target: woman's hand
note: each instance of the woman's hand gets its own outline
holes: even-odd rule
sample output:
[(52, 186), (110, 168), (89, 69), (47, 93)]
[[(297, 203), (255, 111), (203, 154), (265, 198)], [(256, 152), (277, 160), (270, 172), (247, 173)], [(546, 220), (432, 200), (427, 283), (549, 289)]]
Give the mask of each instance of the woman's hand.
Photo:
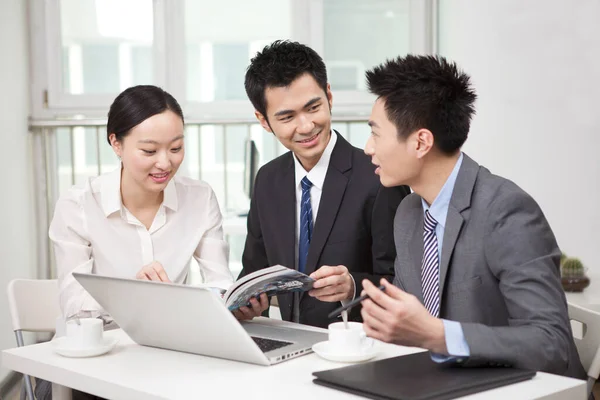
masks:
[(161, 282), (171, 282), (164, 269), (162, 265), (157, 261), (153, 261), (153, 262), (143, 267), (136, 275), (136, 279), (143, 280), (147, 280)]

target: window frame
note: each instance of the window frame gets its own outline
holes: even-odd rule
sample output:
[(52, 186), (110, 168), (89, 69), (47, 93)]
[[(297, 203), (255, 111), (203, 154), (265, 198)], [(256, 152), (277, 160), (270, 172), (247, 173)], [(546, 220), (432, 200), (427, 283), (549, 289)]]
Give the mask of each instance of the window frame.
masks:
[[(34, 119), (72, 118), (78, 116), (89, 118), (105, 117), (108, 107), (118, 93), (100, 94), (72, 94), (63, 92), (60, 0), (29, 0), (30, 7), (31, 85), (31, 114)], [(181, 101), (186, 117), (205, 121), (231, 119), (246, 119), (255, 111), (248, 100), (239, 100), (204, 102), (187, 101), (186, 90), (186, 72), (184, 0), (153, 0), (153, 72), (154, 84), (163, 87)], [(291, 8), (292, 18), (292, 39), (310, 46), (323, 56), (324, 45), (323, 8), (325, 0), (292, 0)], [(435, 49), (436, 0), (410, 0), (410, 53), (432, 54)], [(356, 116), (369, 115), (374, 96), (362, 91), (337, 90), (333, 87), (335, 98), (335, 115), (340, 116)]]

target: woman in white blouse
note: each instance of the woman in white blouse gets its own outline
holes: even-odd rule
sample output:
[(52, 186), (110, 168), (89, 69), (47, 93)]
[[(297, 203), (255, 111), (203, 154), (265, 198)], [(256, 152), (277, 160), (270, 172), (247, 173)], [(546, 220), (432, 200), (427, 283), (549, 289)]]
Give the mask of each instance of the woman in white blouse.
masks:
[(179, 283), (186, 282), (192, 257), (198, 261), (205, 283), (226, 289), (233, 281), (228, 265), (228, 246), (223, 237), (222, 218), (216, 198), (210, 186), (203, 182), (175, 175), (184, 158), (184, 121), (180, 106), (170, 94), (155, 86), (136, 86), (126, 90), (115, 99), (108, 114), (107, 140), (121, 161), (121, 167), (115, 171), (90, 179), (83, 185), (74, 187), (58, 200), (49, 233), (54, 246), (57, 265), (61, 306), (64, 318), (86, 311), (102, 311), (101, 307), (74, 279), (72, 271), (120, 277)]

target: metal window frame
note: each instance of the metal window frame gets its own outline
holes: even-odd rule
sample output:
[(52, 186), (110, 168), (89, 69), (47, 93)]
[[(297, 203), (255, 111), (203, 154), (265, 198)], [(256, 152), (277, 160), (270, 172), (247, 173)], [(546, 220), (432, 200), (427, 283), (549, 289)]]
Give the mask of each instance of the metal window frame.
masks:
[[(30, 20), (31, 76), (31, 106), (32, 116), (37, 119), (60, 118), (67, 118), (76, 115), (84, 115), (88, 118), (96, 118), (105, 117), (107, 109), (118, 93), (100, 94), (72, 94), (63, 92), (62, 67), (62, 52), (61, 33), (60, 0), (29, 0)], [(173, 6), (166, 7), (167, 0), (153, 0), (154, 19), (153, 26), (153, 73), (154, 83), (158, 86), (166, 87), (168, 68), (166, 64), (170, 58), (170, 50), (176, 46), (166, 45), (170, 39), (170, 31), (166, 28), (174, 25), (167, 22), (166, 18), (177, 14), (176, 6), (181, 0), (173, 1)], [(175, 25), (171, 30), (177, 29)]]

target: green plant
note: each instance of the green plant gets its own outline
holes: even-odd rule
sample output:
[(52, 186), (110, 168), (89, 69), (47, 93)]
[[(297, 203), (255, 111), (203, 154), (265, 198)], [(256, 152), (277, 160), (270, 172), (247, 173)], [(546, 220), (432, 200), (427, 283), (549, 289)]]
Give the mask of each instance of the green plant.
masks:
[(561, 252), (560, 261), (560, 266), (562, 266), (563, 265), (565, 260), (567, 259), (567, 255), (563, 252)]
[(583, 264), (579, 259), (575, 258), (567, 258), (562, 262), (561, 271), (561, 276), (566, 277), (580, 277), (584, 275), (585, 270)]

